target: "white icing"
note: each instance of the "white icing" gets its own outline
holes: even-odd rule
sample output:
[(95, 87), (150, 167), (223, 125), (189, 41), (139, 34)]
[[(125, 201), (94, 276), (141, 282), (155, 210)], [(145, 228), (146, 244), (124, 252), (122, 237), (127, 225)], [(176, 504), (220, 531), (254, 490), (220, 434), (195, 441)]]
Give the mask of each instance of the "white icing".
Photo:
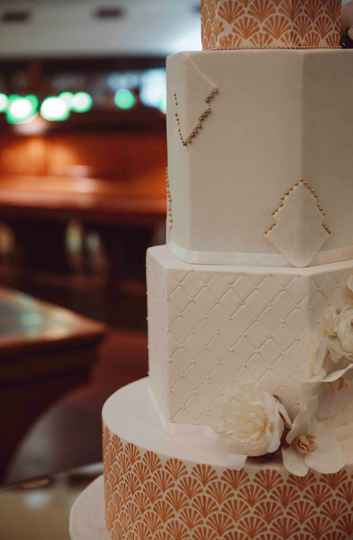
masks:
[[(176, 458), (192, 464), (197, 463), (207, 464), (216, 467), (228, 467), (237, 468), (238, 464), (235, 455), (229, 453), (219, 441), (205, 427), (169, 425), (168, 430), (160, 417), (149, 392), (149, 379), (145, 378), (121, 389), (110, 397), (103, 407), (102, 415), (104, 424), (112, 434), (143, 449), (151, 450), (166, 458)], [(348, 464), (353, 462), (352, 426), (348, 426), (345, 433), (343, 427), (341, 439), (345, 445), (345, 459)], [(249, 460), (246, 465), (247, 471), (263, 468), (264, 464)], [(279, 461), (271, 460), (271, 466), (283, 468)]]
[[(168, 239), (190, 262), (201, 259), (201, 263), (220, 264), (249, 264), (239, 258), (239, 254), (272, 256), (287, 264), (288, 253), (278, 259), (278, 249), (265, 238), (264, 233), (272, 222), (272, 214), (282, 196), (302, 177), (310, 182), (327, 214), (327, 221), (334, 234), (324, 244), (307, 247), (308, 223), (298, 225), (295, 233), (298, 238), (299, 253), (290, 264), (318, 264), (329, 262), (329, 257), (347, 258), (347, 252), (351, 254), (353, 245), (353, 214), (350, 207), (353, 196), (353, 183), (351, 179), (353, 109), (351, 105), (353, 90), (353, 52), (340, 50), (324, 51), (313, 50), (299, 51), (272, 50), (244, 51), (191, 52), (179, 54), (168, 59), (168, 90), (169, 94), (168, 133), (169, 173), (172, 180), (174, 224)], [(187, 149), (180, 144), (174, 114), (173, 93), (183, 96), (180, 105), (184, 125), (189, 115), (193, 123), (202, 105), (203, 93), (193, 91), (195, 77), (199, 81), (199, 71), (216, 86), (219, 93), (202, 132)], [(324, 252), (327, 257), (320, 258)]]
[(125, 440), (143, 448), (155, 451), (165, 456), (173, 457), (190, 462), (201, 463), (223, 467), (237, 467), (236, 457), (228, 452), (213, 433), (206, 427), (167, 425), (162, 422), (149, 392), (148, 377), (121, 389), (106, 402), (103, 409), (103, 421), (110, 431)]
[(330, 237), (330, 233), (328, 229), (324, 224), (324, 214), (322, 210), (319, 206), (319, 202), (311, 191), (309, 184), (300, 181), (285, 197), (280, 207), (274, 216), (274, 224), (266, 234), (266, 236), (273, 244), (285, 257), (288, 262), (294, 266), (299, 267), (309, 266), (324, 244)]
[[(217, 252), (195, 251), (184, 249), (172, 242), (168, 242), (168, 246), (172, 253), (180, 260), (191, 264), (204, 265), (222, 265), (264, 267), (283, 267), (288, 268), (289, 263), (288, 258), (280, 254), (264, 253)], [(316, 266), (329, 264), (340, 262), (353, 260), (353, 246), (345, 249), (338, 249), (326, 251), (322, 251), (312, 258), (311, 262), (311, 266)]]
[[(180, 65), (180, 72), (176, 75), (180, 80), (185, 79), (189, 81), (189, 84), (178, 91), (176, 90), (173, 95), (173, 116), (178, 118), (181, 131), (181, 142), (190, 140), (195, 129), (201, 125), (204, 130), (204, 120), (201, 119), (211, 106), (207, 101), (213, 93), (217, 90), (215, 85), (199, 69), (190, 58), (189, 61)], [(190, 101), (189, 96), (194, 96), (194, 102)]]
[(150, 375), (151, 387), (166, 422), (189, 424), (213, 425), (220, 417), (220, 406), (225, 386), (229, 384), (246, 383), (259, 384), (262, 389), (282, 399), (291, 415), (296, 414), (299, 406), (298, 398), (303, 381), (309, 376), (312, 348), (311, 340), (317, 333), (321, 317), (326, 307), (333, 305), (340, 307), (344, 305), (344, 290), (346, 282), (353, 270), (353, 261), (317, 267), (300, 269), (218, 266), (195, 266), (180, 261), (164, 246), (149, 250), (147, 265), (148, 285)]

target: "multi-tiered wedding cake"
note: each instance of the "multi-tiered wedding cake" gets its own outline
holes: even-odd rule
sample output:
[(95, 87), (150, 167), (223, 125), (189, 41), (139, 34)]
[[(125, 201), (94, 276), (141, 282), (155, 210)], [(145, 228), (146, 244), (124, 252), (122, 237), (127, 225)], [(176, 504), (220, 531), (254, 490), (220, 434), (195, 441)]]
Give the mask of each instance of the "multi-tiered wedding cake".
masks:
[(147, 255), (150, 376), (114, 394), (103, 409), (106, 523), (113, 540), (320, 540), (347, 540), (353, 538), (353, 366), (353, 52), (340, 50), (340, 0), (203, 0), (202, 9), (204, 52), (176, 54), (168, 60), (168, 134), (169, 156), (168, 195), (168, 245), (151, 249)]

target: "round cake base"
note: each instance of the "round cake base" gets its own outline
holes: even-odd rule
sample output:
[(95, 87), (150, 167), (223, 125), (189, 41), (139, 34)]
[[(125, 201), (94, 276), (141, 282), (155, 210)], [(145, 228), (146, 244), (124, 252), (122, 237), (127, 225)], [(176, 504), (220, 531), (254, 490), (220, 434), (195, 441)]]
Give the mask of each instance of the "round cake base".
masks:
[(101, 476), (89, 486), (78, 498), (72, 508), (70, 518), (70, 536), (71, 540), (110, 540), (110, 536), (106, 528), (105, 523), (104, 496), (104, 480)]
[(353, 467), (347, 467), (337, 474), (325, 475), (310, 471), (304, 479), (289, 474), (280, 460), (249, 461), (241, 471), (226, 463), (225, 456), (205, 440), (198, 443), (186, 433), (172, 435), (162, 423), (156, 406), (149, 392), (147, 379), (120, 390), (109, 399), (103, 410), (104, 435), (103, 440), (105, 471), (105, 502), (107, 527), (113, 540), (273, 540), (353, 540)]

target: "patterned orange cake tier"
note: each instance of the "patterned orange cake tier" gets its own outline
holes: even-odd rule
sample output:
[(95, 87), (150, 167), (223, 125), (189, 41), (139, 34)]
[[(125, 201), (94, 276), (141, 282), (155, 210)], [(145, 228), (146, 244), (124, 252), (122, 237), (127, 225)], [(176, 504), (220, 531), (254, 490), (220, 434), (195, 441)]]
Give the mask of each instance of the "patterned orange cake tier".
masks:
[(204, 49), (270, 48), (336, 48), (340, 47), (341, 23), (341, 0), (202, 0), (202, 40)]
[(311, 472), (304, 478), (292, 476), (286, 472), (280, 463), (249, 464), (244, 470), (238, 471), (232, 469), (194, 463), (162, 455), (123, 440), (105, 426), (103, 439), (105, 471), (105, 498), (107, 526), (113, 540), (315, 540), (348, 540), (353, 538), (353, 468), (347, 468), (334, 475), (322, 475)]

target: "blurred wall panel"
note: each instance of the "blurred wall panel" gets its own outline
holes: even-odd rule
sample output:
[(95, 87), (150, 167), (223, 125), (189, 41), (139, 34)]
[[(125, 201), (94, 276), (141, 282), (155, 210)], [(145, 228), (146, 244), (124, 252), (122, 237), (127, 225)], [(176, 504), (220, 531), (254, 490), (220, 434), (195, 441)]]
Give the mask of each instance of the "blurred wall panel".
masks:
[(92, 134), (82, 134), (68, 134), (64, 136), (53, 136), (48, 139), (48, 174), (56, 176), (99, 177), (125, 177), (127, 170), (126, 160), (124, 156), (124, 135)]
[(1, 146), (0, 157), (0, 174), (5, 176), (10, 175), (42, 176), (47, 174), (47, 166), (46, 162), (47, 154), (46, 143), (45, 139), (38, 137), (32, 137), (28, 138), (16, 137), (10, 136), (2, 136), (0, 142)]
[(68, 134), (64, 136), (52, 136), (47, 138), (47, 153), (48, 175), (53, 176), (65, 176), (83, 178), (105, 178), (115, 180), (122, 180), (133, 181), (140, 177), (150, 173), (153, 177), (153, 170), (162, 168), (166, 162), (166, 151), (164, 135), (116, 134), (112, 133), (100, 134)]

